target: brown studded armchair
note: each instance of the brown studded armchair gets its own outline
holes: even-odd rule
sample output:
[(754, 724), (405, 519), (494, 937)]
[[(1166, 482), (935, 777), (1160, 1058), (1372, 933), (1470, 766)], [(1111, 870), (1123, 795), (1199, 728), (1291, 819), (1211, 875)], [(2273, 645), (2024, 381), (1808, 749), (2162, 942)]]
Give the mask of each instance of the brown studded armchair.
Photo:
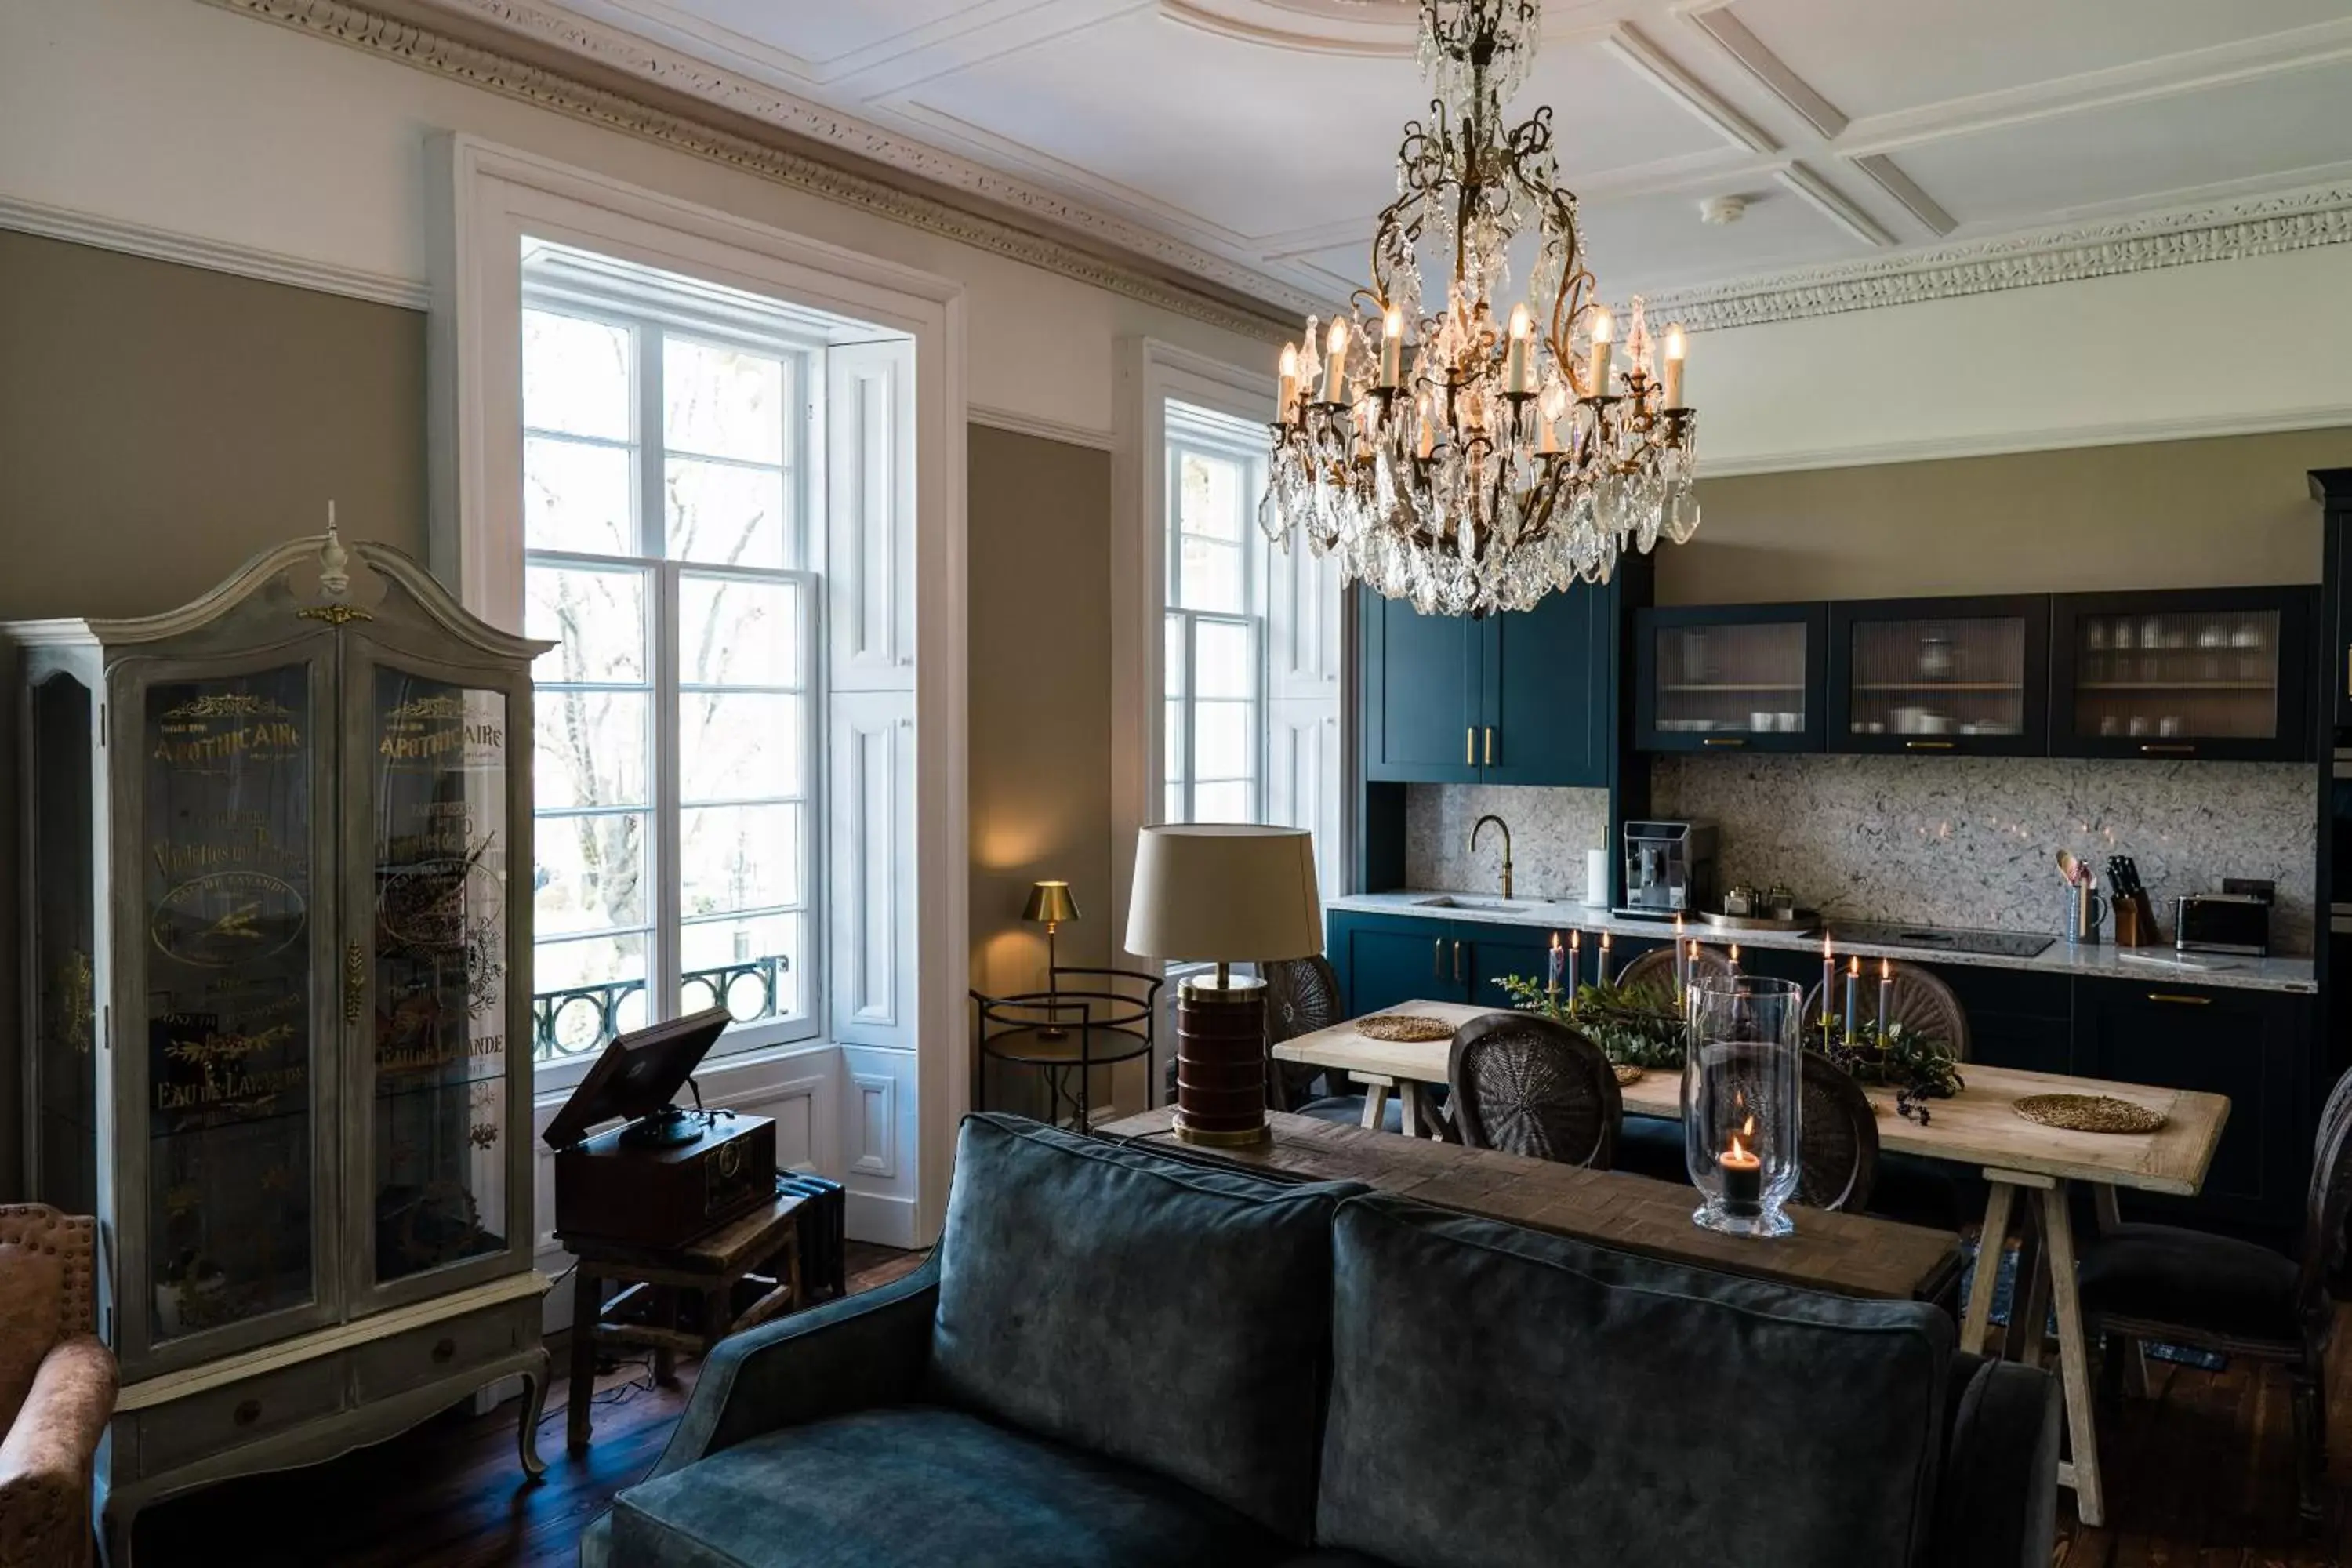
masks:
[(113, 1411), (118, 1373), (112, 1354), (95, 1335), (94, 1221), (40, 1205), (0, 1205), (0, 1414), (6, 1416), (5, 1438), (0, 1438), (0, 1568), (84, 1568), (92, 1561), (91, 1487), (94, 1454)]

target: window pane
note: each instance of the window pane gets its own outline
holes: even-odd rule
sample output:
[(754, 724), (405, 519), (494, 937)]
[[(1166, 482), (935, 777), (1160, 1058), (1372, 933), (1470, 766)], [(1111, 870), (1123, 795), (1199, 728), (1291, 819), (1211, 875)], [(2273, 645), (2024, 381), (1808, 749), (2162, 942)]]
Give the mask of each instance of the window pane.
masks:
[(793, 805), (688, 808), (679, 815), (681, 915), (685, 918), (795, 904), (802, 902), (801, 865), (802, 807)]
[(533, 950), (536, 1060), (560, 1059), (593, 1052), (614, 1033), (641, 1026), (649, 1020), (645, 991), (646, 940), (642, 933), (537, 943)]
[(1197, 660), (1194, 689), (1198, 697), (1249, 699), (1255, 696), (1255, 679), (1250, 654), (1251, 637), (1247, 626), (1205, 621), (1197, 622), (1194, 634)]
[(704, 685), (799, 686), (803, 681), (800, 665), (799, 585), (792, 583), (748, 581), (682, 573), (679, 592), (679, 669), (682, 682)]
[(647, 804), (648, 704), (642, 692), (541, 690), (535, 694), (535, 769), (533, 784), (537, 805), (542, 809), (601, 806), (638, 806)]
[(804, 783), (805, 699), (793, 694), (718, 694), (692, 692), (681, 694), (679, 704), (679, 755), (681, 800), (688, 803), (716, 800), (757, 800), (801, 795)]
[(688, 1012), (724, 1003), (740, 1023), (765, 1016), (790, 1016), (800, 1011), (803, 916), (794, 914), (687, 923), (681, 929), (681, 1010)]
[(1188, 451), (1182, 456), (1180, 475), (1181, 527), (1183, 532), (1237, 542), (1242, 538), (1242, 465), (1235, 461)]
[(1181, 540), (1181, 606), (1187, 609), (1238, 614), (1244, 611), (1241, 547), (1188, 536)]
[(1183, 736), (1183, 704), (1176, 700), (1165, 702), (1165, 723), (1163, 738), (1162, 767), (1167, 779), (1171, 782), (1180, 781), (1188, 774), (1187, 760)]
[(527, 547), (602, 554), (638, 555), (632, 521), (630, 453), (625, 448), (591, 446), (554, 437), (529, 437), (524, 441), (523, 469), (525, 542)]
[(1196, 785), (1194, 795), (1194, 820), (1200, 822), (1247, 822), (1255, 819), (1250, 805), (1252, 784), (1246, 781)]
[(650, 818), (635, 813), (538, 818), (535, 824), (536, 885), (533, 910), (536, 933), (551, 937), (646, 924), (650, 901), (645, 874), (650, 835)]
[(667, 460), (667, 554), (674, 560), (772, 568), (790, 565), (785, 548), (784, 489), (782, 471), (676, 458)]
[(670, 448), (772, 464), (783, 462), (786, 418), (784, 366), (779, 359), (666, 336), (664, 345), (665, 445)]
[(1170, 782), (1165, 787), (1164, 795), (1162, 822), (1178, 822), (1183, 820), (1181, 784)]
[(527, 426), (626, 442), (630, 436), (629, 392), (630, 331), (624, 328), (541, 310), (525, 310), (522, 318), (523, 421)]
[(1166, 696), (1180, 699), (1185, 691), (1186, 658), (1184, 639), (1184, 616), (1171, 615), (1166, 617), (1163, 656), (1163, 680)]
[(639, 569), (602, 570), (530, 564), (526, 565), (526, 632), (530, 637), (555, 640), (558, 645), (533, 662), (533, 679), (543, 683), (643, 683), (646, 679), (646, 574)]
[(1193, 706), (1195, 779), (1227, 780), (1248, 777), (1251, 773), (1249, 738), (1251, 709), (1246, 703), (1202, 701)]

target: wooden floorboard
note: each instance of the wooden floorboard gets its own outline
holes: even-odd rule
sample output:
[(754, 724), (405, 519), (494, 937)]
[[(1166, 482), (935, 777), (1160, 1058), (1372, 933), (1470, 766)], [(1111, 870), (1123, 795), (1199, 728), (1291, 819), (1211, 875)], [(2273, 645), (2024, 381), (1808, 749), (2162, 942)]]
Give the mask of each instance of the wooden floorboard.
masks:
[[(573, 1563), (578, 1531), (656, 1462), (684, 1405), (698, 1366), (682, 1363), (677, 1389), (640, 1389), (641, 1369), (625, 1365), (602, 1379), (591, 1452), (576, 1459), (563, 1453), (562, 1387), (551, 1394), (541, 1436), (549, 1474), (539, 1487), (520, 1484), (514, 1458), (512, 1405), (479, 1417), (456, 1411), (383, 1444), (312, 1468), (234, 1482), (149, 1510), (139, 1521), (138, 1568), (195, 1568), (226, 1563), (268, 1568), (549, 1568)], [(2291, 1411), (2284, 1373), (2239, 1360), (2221, 1373), (2151, 1362), (2150, 1397), (2102, 1420), (2110, 1516), (2105, 1529), (2079, 1528), (2063, 1500), (2055, 1563), (2065, 1568), (2339, 1568), (2352, 1563), (2352, 1352), (2335, 1355), (2330, 1370), (2330, 1508), (2322, 1530), (2307, 1533), (2297, 1525)], [(875, 1288), (913, 1268), (919, 1256), (852, 1245), (852, 1290)]]

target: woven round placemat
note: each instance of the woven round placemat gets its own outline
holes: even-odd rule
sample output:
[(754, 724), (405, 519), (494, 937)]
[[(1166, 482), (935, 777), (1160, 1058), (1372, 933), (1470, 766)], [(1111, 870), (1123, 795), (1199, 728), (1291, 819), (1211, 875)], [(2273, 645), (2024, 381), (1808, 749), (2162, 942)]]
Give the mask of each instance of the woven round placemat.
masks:
[(1354, 1026), (1359, 1033), (1372, 1039), (1400, 1043), (1423, 1043), (1451, 1039), (1455, 1026), (1442, 1019), (1427, 1016), (1407, 1015), (1383, 1015), (1362, 1019)]
[(1639, 1066), (1618, 1064), (1613, 1067), (1614, 1079), (1620, 1087), (1629, 1087), (1642, 1079), (1647, 1069)]
[(2164, 1126), (2167, 1117), (2161, 1112), (2113, 1097), (2074, 1094), (2044, 1094), (2021, 1098), (2013, 1104), (2019, 1115), (2039, 1124), (2065, 1130), (2107, 1133), (2147, 1133)]

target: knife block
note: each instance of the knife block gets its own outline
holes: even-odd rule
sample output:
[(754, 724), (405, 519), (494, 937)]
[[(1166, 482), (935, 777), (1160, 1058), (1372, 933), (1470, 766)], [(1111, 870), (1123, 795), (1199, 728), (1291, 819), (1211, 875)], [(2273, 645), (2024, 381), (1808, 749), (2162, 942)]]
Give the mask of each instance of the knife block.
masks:
[(2144, 889), (2113, 900), (2114, 938), (2117, 946), (2133, 948), (2160, 946), (2163, 942), (2149, 897)]

